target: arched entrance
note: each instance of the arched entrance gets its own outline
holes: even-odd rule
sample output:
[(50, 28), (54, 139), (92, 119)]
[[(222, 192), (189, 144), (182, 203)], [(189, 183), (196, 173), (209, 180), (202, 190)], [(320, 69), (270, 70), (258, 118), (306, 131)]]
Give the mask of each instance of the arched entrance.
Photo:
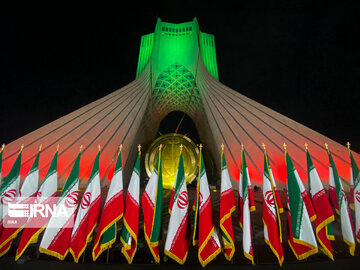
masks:
[[(198, 154), (198, 147), (201, 142), (204, 146), (203, 153), (209, 184), (216, 185), (217, 180), (216, 173), (216, 167), (212, 156), (210, 150), (205, 141), (201, 141), (196, 125), (190, 116), (181, 111), (172, 111), (163, 118), (159, 124), (156, 134), (153, 140), (147, 144), (144, 150), (144, 157), (143, 161), (145, 174), (145, 182), (149, 175), (149, 168), (155, 166), (152, 163), (156, 162), (154, 155), (155, 155), (154, 151), (157, 152), (153, 145), (157, 140), (161, 140), (163, 136), (167, 137), (171, 134), (177, 134), (181, 137), (187, 137), (190, 142), (187, 146), (189, 148), (195, 148), (193, 149), (187, 149), (186, 151), (187, 161), (185, 158), (184, 162), (189, 164), (185, 164), (183, 165), (191, 167), (191, 163), (196, 163), (195, 166), (197, 167), (198, 156), (196, 157), (196, 161), (191, 157)], [(170, 157), (168, 152), (166, 158), (168, 162), (167, 166), (174, 166), (174, 168), (167, 168), (168, 171), (176, 172), (179, 152), (175, 152), (173, 157)], [(193, 177), (193, 172), (191, 168), (188, 173)], [(176, 142), (171, 140), (170, 144), (174, 144)], [(192, 182), (193, 178), (189, 179), (188, 183)], [(168, 161), (173, 158), (173, 163)], [(184, 141), (185, 145), (188, 142)]]

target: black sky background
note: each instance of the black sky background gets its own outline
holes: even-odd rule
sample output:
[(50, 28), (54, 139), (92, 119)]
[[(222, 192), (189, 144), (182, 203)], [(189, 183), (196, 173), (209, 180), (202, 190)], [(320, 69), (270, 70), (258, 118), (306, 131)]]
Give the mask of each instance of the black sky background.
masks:
[(241, 1), (237, 2), (207, 1), (203, 3), (188, 1), (149, 1), (147, 5), (136, 2), (127, 7), (126, 2), (119, 1), (114, 5), (102, 1), (96, 4), (75, 1), (68, 3), (61, 1), (35, 2), (3, 1), (0, 7), (0, 87), (1, 94), (0, 113), (0, 142), (8, 143), (131, 82), (135, 77), (141, 35), (154, 32), (157, 16), (164, 21), (176, 23), (190, 21), (197, 16), (201, 31), (215, 35), (219, 76), (221, 82), (249, 97), (343, 144), (350, 140), (353, 149), (360, 154), (360, 89), (359, 44), (358, 39), (360, 31), (358, 1), (297, 1)]

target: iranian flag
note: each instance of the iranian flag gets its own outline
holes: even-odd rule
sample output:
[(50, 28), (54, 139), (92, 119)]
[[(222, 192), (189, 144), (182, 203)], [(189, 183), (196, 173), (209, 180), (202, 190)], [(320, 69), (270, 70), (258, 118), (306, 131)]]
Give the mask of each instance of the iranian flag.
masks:
[(110, 185), (103, 209), (97, 231), (94, 243), (92, 254), (94, 262), (98, 258), (101, 253), (111, 247), (111, 245), (115, 242), (116, 238), (117, 226), (117, 221), (121, 219), (123, 215), (124, 204), (123, 199), (123, 187), (122, 170), (121, 149), (121, 145), (120, 147), (114, 172)]
[[(44, 209), (48, 206), (52, 206), (56, 204), (57, 186), (57, 161), (58, 151), (56, 151), (46, 175), (36, 195), (35, 203), (43, 205)], [(33, 217), (30, 217), (22, 233), (15, 257), (15, 261), (19, 259), (29, 245), (37, 242), (38, 235), (44, 230), (50, 218), (49, 216), (43, 216), (39, 214)]]
[(38, 250), (42, 253), (53, 256), (61, 260), (64, 260), (69, 250), (70, 241), (76, 213), (77, 205), (78, 207), (79, 170), (81, 151), (80, 151), (76, 159), (72, 169), (62, 191), (62, 192), (55, 210), (56, 215), (52, 215), (48, 223)]
[(161, 148), (159, 150), (159, 157), (156, 162), (155, 166), (141, 199), (143, 215), (144, 217), (144, 234), (149, 248), (156, 262), (160, 264), (159, 248), (158, 248), (161, 237), (163, 196), (162, 175)]
[(310, 194), (312, 199), (313, 204), (316, 214), (315, 224), (316, 226), (316, 236), (320, 244), (320, 248), (324, 254), (325, 254), (332, 260), (334, 260), (333, 255), (332, 248), (330, 240), (334, 240), (334, 238), (331, 221), (332, 223), (334, 220), (334, 216), (328, 198), (321, 181), (316, 169), (313, 163), (310, 155), (308, 150), (306, 148), (307, 164), (308, 178)]
[[(296, 169), (295, 168), (290, 157), (285, 150), (287, 173), (288, 204), (288, 242), (294, 254), (298, 260), (302, 260), (318, 252), (317, 242), (312, 228), (309, 209), (311, 207), (311, 200), (308, 205), (304, 198), (306, 193), (305, 189)], [(310, 212), (314, 212), (313, 207)]]
[(123, 220), (124, 224), (120, 234), (120, 239), (122, 243), (122, 252), (126, 258), (129, 264), (131, 264), (137, 249), (138, 231), (139, 217), (139, 213), (140, 173), (140, 147), (139, 152), (132, 175), (129, 184), (127, 192), (125, 199), (125, 211)]
[(235, 251), (234, 238), (233, 233), (233, 229), (231, 215), (236, 209), (235, 204), (235, 200), (231, 182), (225, 159), (224, 153), (222, 150), (221, 162), (222, 166), (221, 179), (220, 209), (220, 226), (221, 234), (223, 242), (223, 247), (222, 245), (224, 255), (227, 260), (231, 260)]
[(0, 150), (0, 186), (2, 182), (1, 172), (2, 170), (2, 158), (3, 152), (5, 145), (6, 144), (3, 144), (1, 149)]
[(282, 243), (282, 233), (280, 215), (283, 211), (282, 204), (276, 187), (276, 183), (274, 179), (270, 165), (268, 161), (266, 150), (264, 150), (264, 163), (263, 186), (263, 213), (264, 233), (264, 237), (265, 241), (268, 245), (277, 258), (280, 266), (281, 266), (284, 260), (283, 250)]
[(329, 191), (330, 201), (338, 214), (340, 215), (341, 225), (342, 234), (344, 242), (349, 246), (349, 251), (352, 256), (354, 256), (355, 248), (355, 240), (353, 232), (353, 227), (349, 209), (345, 192), (344, 190), (339, 176), (333, 159), (329, 149), (327, 149), (329, 157)]
[(195, 201), (195, 222), (193, 234), (193, 245), (198, 244), (198, 257), (201, 264), (204, 267), (216, 257), (221, 251), (221, 246), (218, 235), (215, 229), (212, 214), (212, 207), (209, 187), (202, 153), (200, 144), (200, 154), (199, 175), (196, 192)]
[(351, 164), (351, 180), (353, 184), (353, 190), (352, 199), (354, 203), (353, 206), (353, 210), (355, 210), (355, 223), (356, 225), (355, 229), (357, 242), (360, 243), (360, 172), (358, 167), (354, 159), (350, 150), (349, 148), (349, 152)]
[[(38, 167), (39, 159), (41, 149), (41, 145), (38, 154), (37, 154), (29, 172), (23, 183), (21, 188), (17, 199), (16, 204), (21, 204), (28, 205), (33, 203), (35, 198), (36, 193), (38, 188), (39, 175), (39, 171)], [(3, 229), (0, 239), (0, 252), (1, 256), (6, 253), (3, 247), (8, 247), (7, 249), (11, 247), (12, 242), (17, 236), (19, 232), (23, 229), (25, 225), (29, 218), (25, 216), (21, 217), (12, 217), (8, 216), (6, 223), (9, 224), (16, 224), (15, 226), (13, 225), (8, 226)]]
[(77, 263), (80, 257), (85, 250), (88, 242), (89, 242), (95, 228), (98, 218), (100, 212), (101, 202), (100, 178), (99, 173), (99, 167), (100, 145), (99, 150), (94, 162), (90, 177), (88, 181), (87, 186), (82, 198), (79, 209), (78, 209), (74, 225), (71, 236), (69, 250), (73, 257), (75, 262)]
[[(7, 226), (8, 210), (8, 205), (16, 202), (18, 196), (20, 181), (20, 176), (21, 160), (23, 145), (10, 171), (4, 180), (4, 181), (0, 188), (0, 234), (1, 236)], [(11, 242), (6, 242), (8, 243), (2, 245), (0, 249), (0, 257), (7, 253), (11, 246)]]
[(254, 201), (252, 195), (252, 204), (250, 197), (250, 192), (252, 193), (250, 178), (248, 168), (246, 163), (245, 152), (243, 148), (241, 153), (242, 157), (241, 169), (239, 183), (239, 199), (240, 203), (239, 204), (241, 208), (239, 210), (239, 224), (243, 231), (243, 248), (244, 256), (249, 259), (254, 266), (254, 260), (253, 243), (251, 223), (251, 218), (250, 211), (255, 211), (255, 206)]
[(165, 243), (165, 247), (164, 254), (171, 258), (180, 264), (184, 264), (186, 260), (188, 253), (189, 242), (188, 219), (188, 194), (187, 192), (185, 175), (182, 152), (181, 152), (176, 176), (175, 180), (174, 193), (171, 214), (170, 219), (168, 225), (168, 231)]

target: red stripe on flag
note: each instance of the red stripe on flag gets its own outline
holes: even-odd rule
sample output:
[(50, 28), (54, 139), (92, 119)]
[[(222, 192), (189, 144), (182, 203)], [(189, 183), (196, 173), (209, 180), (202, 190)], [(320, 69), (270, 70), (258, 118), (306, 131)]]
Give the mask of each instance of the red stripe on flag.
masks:
[(100, 195), (96, 197), (89, 207), (87, 212), (81, 221), (70, 242), (70, 247), (69, 249), (71, 254), (72, 254), (75, 261), (77, 263), (80, 257), (84, 251), (91, 236), (96, 225), (100, 211), (101, 204), (100, 203)]

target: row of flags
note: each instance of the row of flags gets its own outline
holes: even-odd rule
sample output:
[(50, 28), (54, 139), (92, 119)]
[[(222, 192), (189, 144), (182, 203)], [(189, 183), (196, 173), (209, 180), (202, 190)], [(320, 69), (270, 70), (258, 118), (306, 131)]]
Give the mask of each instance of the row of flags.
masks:
[[(30, 244), (39, 242), (39, 251), (63, 260), (70, 251), (75, 263), (79, 260), (89, 243), (93, 241), (92, 256), (94, 261), (116, 241), (117, 223), (123, 217), (123, 226), (120, 232), (121, 250), (130, 265), (137, 249), (140, 201), (142, 206), (144, 221), (144, 233), (147, 244), (155, 261), (160, 264), (160, 255), (159, 244), (162, 239), (162, 221), (163, 197), (161, 145), (156, 165), (140, 199), (140, 145), (138, 146), (138, 154), (125, 198), (124, 206), (121, 152), (120, 146), (113, 176), (101, 214), (101, 194), (99, 170), (100, 147), (94, 162), (88, 184), (79, 203), (79, 167), (81, 154), (80, 150), (59, 198), (57, 201), (57, 149), (47, 173), (39, 189), (38, 187), (39, 171), (38, 166), (41, 147), (20, 190), (20, 172), (22, 147), (9, 173), (0, 188), (0, 257), (7, 253), (14, 239), (22, 232), (16, 254), (15, 260), (19, 259)], [(256, 210), (250, 177), (246, 161), (246, 153), (243, 147), (241, 153), (241, 166), (238, 191), (239, 201), (235, 202), (234, 193), (226, 163), (223, 147), (221, 157), (221, 182), (219, 230), (214, 225), (209, 187), (200, 144), (199, 172), (193, 208), (195, 214), (193, 231), (189, 225), (189, 199), (186, 184), (182, 151), (182, 147), (174, 186), (169, 205), (170, 218), (165, 241), (164, 254), (182, 265), (186, 260), (190, 244), (198, 247), (198, 260), (204, 267), (222, 251), (226, 259), (231, 261), (235, 251), (232, 214), (237, 209), (237, 218), (243, 233), (243, 255), (254, 264), (254, 254), (251, 212)], [(351, 187), (350, 198), (348, 202), (332, 156), (326, 144), (329, 160), (329, 198), (324, 188), (306, 146), (309, 192), (307, 192), (300, 177), (284, 144), (287, 175), (287, 223), (288, 243), (297, 259), (302, 260), (316, 253), (320, 250), (334, 261), (331, 240), (335, 240), (332, 223), (335, 219), (331, 205), (340, 217), (341, 231), (344, 242), (348, 245), (350, 254), (354, 255), (356, 239), (360, 244), (360, 201), (354, 198), (355, 194), (360, 194), (360, 172), (348, 146), (351, 163)], [(264, 239), (281, 266), (284, 261), (281, 220), (280, 215), (284, 211), (270, 165), (264, 144), (263, 206)], [(16, 218), (17, 226), (13, 228), (5, 226), (13, 218), (6, 214), (8, 203), (16, 203), (26, 204), (36, 203), (45, 206), (56, 203), (56, 210), (64, 208), (67, 215), (59, 215)], [(355, 235), (348, 205), (355, 210)], [(0, 152), (0, 173), (2, 157), (3, 147)], [(37, 237), (44, 231), (41, 241)], [(311, 223), (315, 221), (315, 233)]]

